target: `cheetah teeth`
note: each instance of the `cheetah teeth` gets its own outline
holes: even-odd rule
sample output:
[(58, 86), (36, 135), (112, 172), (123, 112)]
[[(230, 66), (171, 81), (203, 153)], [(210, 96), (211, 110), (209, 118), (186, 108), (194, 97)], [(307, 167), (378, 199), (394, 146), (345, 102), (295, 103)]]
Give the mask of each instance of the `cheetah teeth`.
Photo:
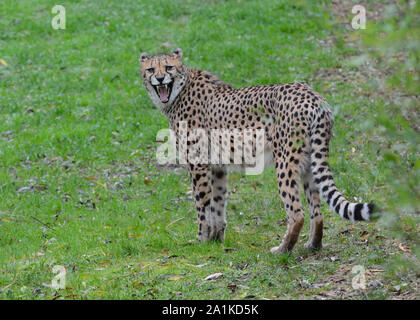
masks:
[(165, 103), (166, 102), (169, 100), (170, 87), (167, 85), (160, 85), (156, 87), (157, 92), (161, 101)]

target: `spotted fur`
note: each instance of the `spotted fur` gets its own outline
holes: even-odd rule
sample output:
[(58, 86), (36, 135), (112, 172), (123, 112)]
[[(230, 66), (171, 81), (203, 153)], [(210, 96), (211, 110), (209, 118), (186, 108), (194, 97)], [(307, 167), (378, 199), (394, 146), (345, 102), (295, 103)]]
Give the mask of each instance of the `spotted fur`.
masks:
[[(306, 247), (310, 249), (322, 248), (323, 220), (320, 208), (320, 198), (324, 199), (333, 210), (343, 218), (353, 221), (363, 220), (369, 221), (375, 205), (368, 203), (351, 203), (340, 193), (335, 184), (328, 163), (329, 141), (332, 133), (333, 116), (326, 101), (307, 84), (296, 82), (292, 83), (246, 87), (237, 89), (223, 82), (209, 72), (189, 68), (181, 62), (182, 50), (178, 49), (171, 54), (162, 54), (153, 56), (143, 53), (140, 58), (143, 83), (154, 103), (167, 118), (177, 137), (184, 135), (190, 129), (201, 128), (207, 131), (214, 129), (264, 129), (264, 149), (275, 165), (280, 196), (284, 204), (288, 217), (287, 231), (280, 245), (271, 249), (274, 254), (293, 250), (304, 222), (299, 186), (302, 182), (310, 211), (310, 235)], [(225, 236), (226, 222), (227, 170), (229, 166), (189, 162), (187, 165), (192, 184), (197, 212), (198, 230), (197, 238), (201, 241), (216, 240), (223, 241)], [(156, 90), (156, 84), (160, 85), (156, 79), (170, 86), (171, 91), (168, 98), (165, 89)], [(196, 141), (188, 141), (188, 148), (192, 147)]]

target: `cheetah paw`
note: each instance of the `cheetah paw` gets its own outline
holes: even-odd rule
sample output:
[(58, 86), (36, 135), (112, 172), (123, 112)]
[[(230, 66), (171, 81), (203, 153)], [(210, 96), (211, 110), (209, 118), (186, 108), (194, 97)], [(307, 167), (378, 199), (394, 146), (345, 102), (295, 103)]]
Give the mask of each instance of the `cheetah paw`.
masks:
[(308, 241), (304, 246), (305, 249), (312, 251), (317, 251), (322, 249), (322, 243), (315, 244), (311, 241)]
[(278, 247), (274, 247), (270, 249), (270, 252), (274, 254), (282, 254), (288, 252), (286, 248), (281, 246), (276, 246)]

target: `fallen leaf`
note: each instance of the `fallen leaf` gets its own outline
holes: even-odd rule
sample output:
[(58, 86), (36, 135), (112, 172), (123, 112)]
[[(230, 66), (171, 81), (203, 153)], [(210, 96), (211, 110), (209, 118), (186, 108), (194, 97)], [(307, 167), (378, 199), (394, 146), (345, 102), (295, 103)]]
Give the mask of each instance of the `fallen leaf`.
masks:
[(106, 186), (100, 182), (99, 181), (95, 181), (96, 183), (97, 184), (102, 187), (105, 188), (106, 188)]
[(204, 280), (208, 281), (209, 280), (214, 280), (219, 278), (223, 276), (223, 273), (216, 273), (212, 274), (206, 277)]
[(32, 185), (31, 187), (23, 187), (18, 190), (17, 193), (20, 193), (28, 191), (32, 191), (33, 189)]
[(370, 234), (366, 231), (363, 231), (361, 236), (361, 240), (364, 241), (366, 241), (368, 239), (369, 235)]
[(404, 252), (409, 253), (411, 251), (410, 246), (409, 246), (405, 244), (401, 243), (398, 245), (399, 249), (400, 249)]
[(384, 270), (380, 269), (369, 269), (368, 271), (373, 273), (377, 273), (384, 272)]
[(187, 264), (190, 266), (194, 267), (201, 268), (207, 265), (208, 265), (208, 263), (204, 263), (204, 264), (195, 265)]

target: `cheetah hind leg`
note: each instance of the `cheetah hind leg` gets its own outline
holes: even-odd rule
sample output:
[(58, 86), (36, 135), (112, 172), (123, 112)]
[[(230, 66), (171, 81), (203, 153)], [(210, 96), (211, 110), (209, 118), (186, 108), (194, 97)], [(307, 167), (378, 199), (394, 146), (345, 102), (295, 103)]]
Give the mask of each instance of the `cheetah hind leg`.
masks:
[(302, 179), (304, 186), (305, 196), (307, 200), (309, 208), (310, 218), (310, 233), (309, 238), (306, 244), (305, 243), (305, 248), (309, 250), (318, 250), (322, 248), (323, 226), (323, 217), (320, 208), (321, 208), (320, 195), (318, 190), (314, 183), (314, 178), (309, 167), (308, 170), (302, 175)]
[[(280, 245), (271, 249), (271, 253), (282, 253), (291, 252), (298, 239), (299, 235), (304, 223), (304, 217), (302, 212), (302, 208), (299, 195), (299, 177), (297, 169), (297, 165), (288, 159), (282, 164), (281, 157), (277, 156), (276, 163), (277, 179), (282, 200), (285, 206), (288, 218), (288, 223), (286, 233)], [(284, 164), (286, 163), (290, 164), (287, 166)]]

